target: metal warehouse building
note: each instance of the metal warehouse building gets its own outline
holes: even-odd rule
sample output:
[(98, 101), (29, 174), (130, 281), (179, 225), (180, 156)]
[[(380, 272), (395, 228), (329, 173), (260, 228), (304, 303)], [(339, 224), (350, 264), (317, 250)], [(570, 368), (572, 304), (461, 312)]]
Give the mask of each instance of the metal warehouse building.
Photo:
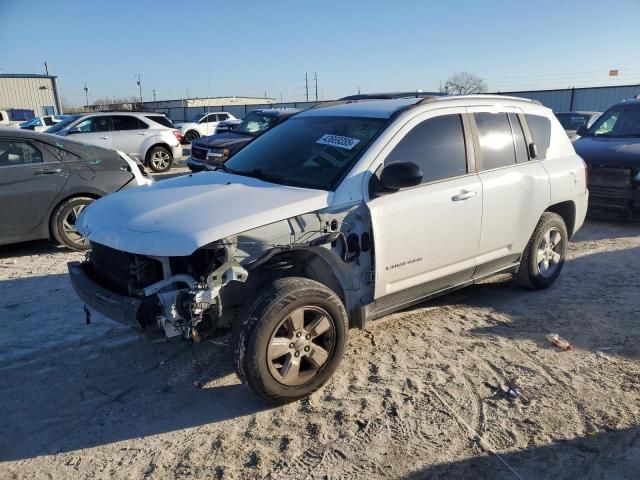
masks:
[(62, 113), (56, 82), (57, 76), (29, 74), (0, 74), (0, 109), (4, 110), (13, 108), (18, 109), (26, 109), (33, 110), (36, 116), (51, 114), (58, 114)]
[(634, 98), (635, 96), (640, 95), (640, 84), (634, 85), (594, 87), (528, 91), (502, 92), (497, 92), (506, 95), (528, 98), (540, 101), (544, 105), (550, 108), (555, 112), (584, 111), (604, 111), (614, 104), (626, 99)]

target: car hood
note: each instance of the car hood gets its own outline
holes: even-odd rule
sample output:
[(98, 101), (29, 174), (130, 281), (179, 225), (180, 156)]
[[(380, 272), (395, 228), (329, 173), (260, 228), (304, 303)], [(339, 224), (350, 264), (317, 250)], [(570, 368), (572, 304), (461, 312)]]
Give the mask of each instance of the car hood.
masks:
[(191, 145), (205, 148), (218, 147), (235, 147), (241, 146), (249, 142), (253, 137), (246, 135), (230, 132), (203, 137), (196, 141)]
[(640, 166), (640, 138), (623, 138), (589, 137), (585, 136), (577, 140), (573, 145), (575, 150), (584, 160), (589, 166), (599, 166), (615, 168), (630, 168)]
[(78, 230), (91, 241), (127, 252), (155, 256), (188, 256), (197, 249), (214, 241), (264, 225), (328, 207), (331, 199), (331, 192), (279, 185), (252, 178), (215, 171), (183, 176), (132, 189), (121, 191), (94, 202), (84, 210), (77, 223)]

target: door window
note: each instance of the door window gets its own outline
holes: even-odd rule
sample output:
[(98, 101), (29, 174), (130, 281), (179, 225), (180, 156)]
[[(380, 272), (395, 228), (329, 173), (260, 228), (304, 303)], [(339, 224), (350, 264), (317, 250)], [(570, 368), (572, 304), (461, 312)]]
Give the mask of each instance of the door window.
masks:
[(546, 158), (547, 151), (550, 145), (551, 127), (550, 120), (546, 117), (538, 115), (526, 114), (525, 116), (533, 141), (537, 148), (538, 153), (536, 159), (543, 160)]
[(50, 117), (46, 116), (48, 117), (43, 117), (44, 124), (47, 126), (51, 126), (54, 125), (55, 122), (54, 122), (52, 117)]
[(404, 137), (387, 157), (384, 165), (395, 162), (404, 161), (415, 163), (420, 166), (423, 172), (423, 183), (464, 175), (467, 171), (467, 164), (465, 143), (461, 116), (457, 114), (452, 114), (431, 118), (422, 122), (416, 126)]
[(148, 126), (135, 117), (126, 115), (112, 115), (113, 129), (114, 131), (137, 130), (144, 129), (148, 128)]
[(109, 122), (110, 117), (106, 116), (99, 116), (86, 119), (78, 123), (78, 124), (73, 128), (83, 133), (105, 132), (111, 130), (110, 121)]
[(228, 119), (228, 115), (226, 114), (219, 114), (217, 115), (218, 121), (224, 121)]
[(484, 112), (474, 114), (475, 121), (478, 131), (482, 162), (482, 170), (489, 170), (512, 165), (516, 163), (516, 158), (514, 141), (508, 117), (506, 113), (494, 113)]
[(42, 153), (30, 144), (24, 141), (4, 140), (0, 140), (0, 167), (42, 163), (43, 161)]

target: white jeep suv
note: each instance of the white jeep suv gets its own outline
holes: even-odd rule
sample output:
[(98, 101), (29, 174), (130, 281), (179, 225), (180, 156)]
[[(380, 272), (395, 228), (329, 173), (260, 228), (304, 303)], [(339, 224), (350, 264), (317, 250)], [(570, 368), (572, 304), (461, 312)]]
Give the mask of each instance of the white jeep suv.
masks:
[(146, 164), (155, 172), (163, 172), (170, 169), (174, 159), (182, 157), (181, 134), (164, 114), (149, 112), (117, 112), (113, 111), (78, 115), (74, 115), (50, 128), (45, 132), (63, 136), (71, 136), (75, 140), (109, 149), (122, 151)]
[(88, 206), (78, 222), (79, 230), (91, 241), (92, 251), (86, 263), (69, 263), (70, 278), (78, 295), (91, 309), (141, 330), (157, 330), (197, 342), (220, 327), (233, 329), (234, 364), (239, 377), (262, 397), (283, 402), (307, 396), (326, 382), (341, 361), (349, 326), (363, 327), (371, 320), (499, 273), (512, 273), (518, 283), (534, 290), (551, 286), (562, 270), (570, 237), (582, 226), (587, 206), (585, 167), (551, 110), (531, 101), (508, 97), (482, 95), (471, 96), (339, 102), (300, 113), (251, 142), (217, 170), (161, 181), (147, 188), (115, 193)]

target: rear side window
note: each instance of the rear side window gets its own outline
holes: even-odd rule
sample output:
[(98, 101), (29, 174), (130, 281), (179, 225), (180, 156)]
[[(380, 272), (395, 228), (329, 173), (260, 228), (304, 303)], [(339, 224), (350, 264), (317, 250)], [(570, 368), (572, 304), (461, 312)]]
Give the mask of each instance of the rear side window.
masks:
[(29, 143), (23, 141), (13, 140), (0, 140), (0, 167), (13, 166), (42, 163), (43, 159), (41, 152)]
[(529, 160), (528, 155), (528, 151), (524, 134), (522, 126), (519, 119), (518, 115), (514, 113), (509, 113), (508, 116), (511, 124), (515, 146), (516, 152), (516, 158), (518, 163), (526, 162)]
[(506, 113), (486, 113), (475, 113), (474, 116), (478, 131), (482, 162), (482, 170), (489, 170), (512, 165), (516, 163), (515, 148), (510, 123)]
[(386, 158), (385, 164), (401, 161), (413, 162), (421, 167), (423, 172), (423, 183), (459, 176), (467, 173), (467, 164), (465, 143), (461, 115), (444, 115), (425, 120), (413, 128), (398, 144)]
[(538, 153), (536, 159), (541, 160), (545, 159), (550, 145), (551, 127), (550, 120), (546, 117), (538, 115), (528, 114), (524, 114), (533, 140), (537, 148)]
[(175, 128), (172, 122), (167, 117), (160, 115), (154, 115), (152, 116), (146, 116), (146, 118), (150, 120), (168, 128)]
[(112, 115), (113, 129), (114, 131), (131, 130), (136, 130), (145, 129), (149, 127), (137, 118), (132, 116), (124, 115)]

